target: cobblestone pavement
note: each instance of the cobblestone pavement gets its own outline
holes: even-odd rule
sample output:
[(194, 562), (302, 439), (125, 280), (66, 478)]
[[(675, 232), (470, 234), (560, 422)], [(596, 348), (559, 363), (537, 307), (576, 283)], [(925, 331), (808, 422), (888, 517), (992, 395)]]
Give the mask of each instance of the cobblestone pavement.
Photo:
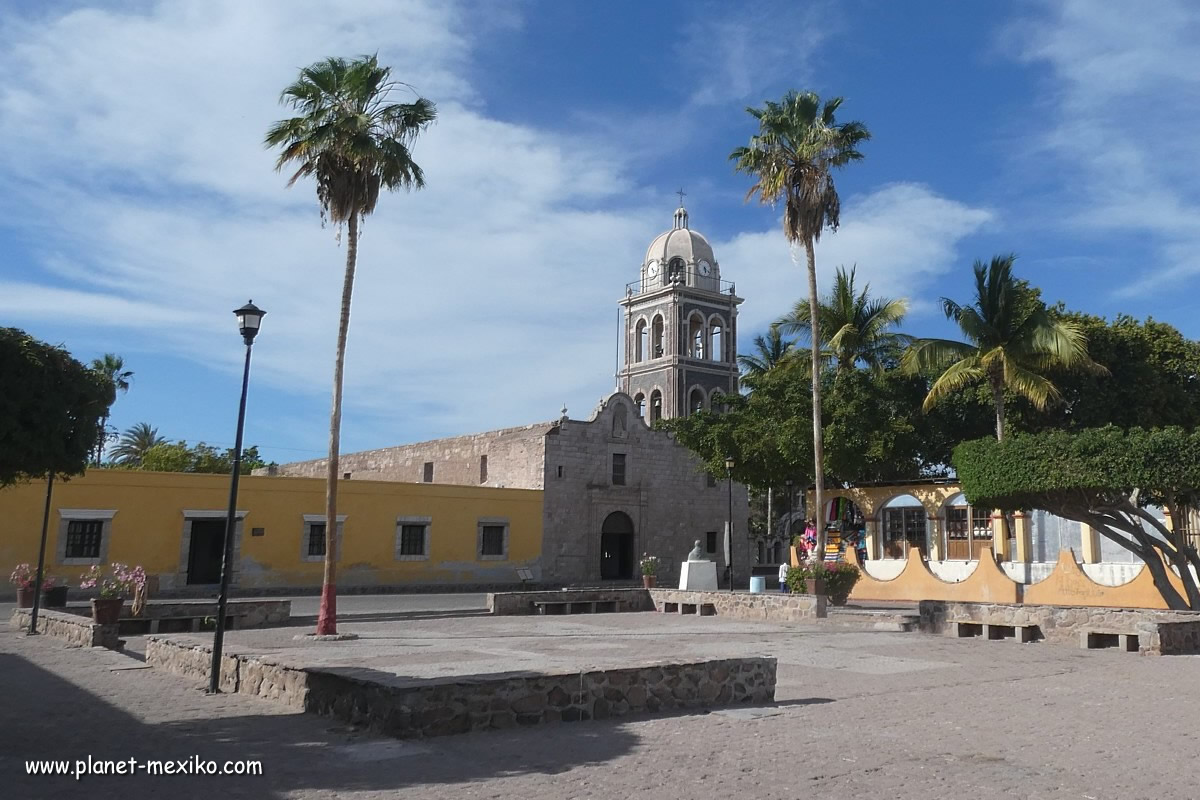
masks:
[[(669, 798), (1194, 798), (1200, 796), (1199, 657), (1164, 657), (903, 634), (673, 617), (649, 613), (570, 619), (452, 619), (361, 623), (362, 633), (385, 631), (414, 657), (441, 632), (444, 659), (456, 652), (538, 652), (531, 635), (541, 639), (549, 661), (563, 652), (658, 654), (648, 642), (687, 639), (694, 652), (773, 651), (781, 658), (776, 705), (661, 718), (554, 725), (411, 742), (380, 739), (264, 701), (235, 695), (208, 696), (193, 682), (146, 668), (131, 658), (101, 650), (66, 649), (57, 641), (0, 631), (0, 797), (330, 798), (626, 798), (642, 795)], [(173, 775), (26, 777), (24, 761), (30, 758), (86, 758), (262, 760), (264, 776)], [(261, 631), (282, 649), (296, 630)]]

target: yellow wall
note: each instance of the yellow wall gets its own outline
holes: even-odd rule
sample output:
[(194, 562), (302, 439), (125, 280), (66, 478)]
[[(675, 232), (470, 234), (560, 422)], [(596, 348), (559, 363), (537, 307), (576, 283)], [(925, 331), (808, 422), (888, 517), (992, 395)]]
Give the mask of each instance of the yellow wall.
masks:
[[(346, 515), (339, 564), (338, 585), (516, 583), (516, 567), (538, 567), (542, 544), (542, 491), (534, 490), (348, 480), (339, 483), (339, 515)], [(228, 505), (229, 476), (109, 470), (93, 470), (83, 477), (55, 484), (47, 545), (47, 573), (75, 584), (84, 567), (56, 564), (60, 509), (116, 509), (106, 561), (141, 565), (167, 589), (180, 582), (184, 510), (226, 510)], [(324, 482), (318, 478), (242, 477), (237, 508), (244, 512), (239, 585), (246, 587), (312, 587), (321, 583), (323, 564), (301, 560), (304, 514), (324, 514)], [(6, 578), (16, 563), (36, 564), (46, 484), (33, 483), (0, 490), (0, 578)], [(424, 561), (400, 561), (395, 558), (397, 516), (431, 517), (430, 558)], [(508, 553), (505, 560), (477, 559), (477, 523), (483, 517), (507, 518), (509, 525)], [(251, 536), (253, 528), (263, 528), (263, 536)]]

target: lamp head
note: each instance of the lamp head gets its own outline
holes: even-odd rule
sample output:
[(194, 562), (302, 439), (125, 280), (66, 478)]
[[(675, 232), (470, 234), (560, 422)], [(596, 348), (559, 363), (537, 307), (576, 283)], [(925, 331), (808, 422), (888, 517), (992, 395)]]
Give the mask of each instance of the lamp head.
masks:
[(252, 300), (240, 308), (235, 309), (233, 313), (237, 316), (239, 330), (248, 346), (252, 343), (260, 328), (262, 319), (266, 312), (254, 305)]

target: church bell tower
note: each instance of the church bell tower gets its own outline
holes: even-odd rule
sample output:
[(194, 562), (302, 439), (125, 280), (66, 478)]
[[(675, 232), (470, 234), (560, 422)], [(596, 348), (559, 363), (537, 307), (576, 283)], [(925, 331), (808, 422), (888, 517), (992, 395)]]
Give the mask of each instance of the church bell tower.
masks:
[(688, 212), (682, 205), (674, 213), (673, 227), (652, 240), (641, 266), (639, 279), (627, 285), (625, 296), (619, 303), (625, 312), (624, 362), (619, 377), (621, 390), (632, 397), (646, 423), (683, 416), (714, 408), (716, 395), (737, 393), (739, 373), (736, 361), (736, 321), (739, 298), (732, 283), (721, 279), (720, 267), (706, 238), (689, 228)]

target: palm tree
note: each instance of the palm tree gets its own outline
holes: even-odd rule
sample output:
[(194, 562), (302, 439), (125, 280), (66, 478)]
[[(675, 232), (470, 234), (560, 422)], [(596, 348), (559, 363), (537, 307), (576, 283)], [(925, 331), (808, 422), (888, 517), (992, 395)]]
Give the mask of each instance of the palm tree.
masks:
[(1088, 358), (1086, 338), (1078, 324), (1051, 319), (1037, 295), (1012, 275), (1013, 254), (994, 256), (989, 264), (974, 262), (975, 296), (973, 304), (965, 307), (945, 297), (941, 300), (946, 318), (955, 320), (968, 342), (939, 339), (915, 340), (903, 356), (902, 368), (910, 374), (938, 372), (922, 406), (928, 412), (938, 401), (973, 384), (985, 382), (990, 390), (995, 412), (997, 440), (1003, 440), (1005, 428), (1005, 390), (1025, 398), (1040, 410), (1059, 397), (1059, 391), (1042, 373), (1055, 366), (1103, 373), (1108, 371)]
[(747, 193), (747, 200), (757, 194), (761, 203), (773, 205), (784, 199), (783, 231), (796, 260), (796, 244), (803, 244), (807, 260), (810, 308), (814, 447), (815, 515), (818, 537), (817, 557), (823, 552), (825, 539), (823, 512), (823, 445), (820, 406), (820, 320), (816, 279), (815, 244), (826, 227), (836, 231), (840, 222), (840, 202), (831, 171), (863, 158), (858, 146), (871, 137), (868, 129), (860, 122), (836, 123), (835, 115), (842, 102), (840, 97), (830, 98), (823, 105), (815, 92), (786, 93), (781, 103), (766, 101), (764, 108), (746, 108), (759, 124), (759, 131), (751, 138), (748, 146), (736, 149), (729, 155), (737, 170), (753, 177), (755, 182)]
[[(890, 362), (894, 363), (913, 338), (890, 330), (902, 322), (908, 307), (907, 300), (885, 298), (869, 299), (869, 284), (856, 294), (854, 267), (847, 273), (843, 267), (838, 267), (832, 292), (818, 303), (818, 317), (825, 357), (834, 359), (838, 372), (848, 371), (861, 362), (877, 374)], [(811, 338), (812, 309), (807, 301), (798, 301), (791, 312), (777, 323), (784, 332)]]
[[(130, 387), (130, 378), (134, 375), (133, 371), (124, 370), (123, 358), (113, 353), (107, 353), (101, 358), (94, 359), (91, 363), (91, 369), (108, 379), (113, 385), (115, 390), (123, 394), (127, 392)], [(99, 423), (99, 432), (94, 460), (97, 465), (102, 461), (106, 442), (109, 436), (107, 426), (109, 414), (106, 410)]]
[(326, 499), (326, 547), (322, 596), (317, 634), (336, 634), (336, 551), (337, 487), (344, 360), (358, 245), (359, 222), (374, 211), (381, 190), (423, 188), (423, 171), (413, 159), (409, 148), (416, 138), (437, 117), (434, 103), (419, 97), (412, 103), (388, 103), (390, 93), (404, 84), (391, 80), (390, 68), (380, 66), (375, 55), (354, 59), (328, 58), (301, 70), (300, 78), (284, 90), (279, 101), (300, 114), (273, 124), (264, 139), (266, 147), (282, 147), (275, 168), (297, 167), (287, 185), (309, 176), (315, 178), (322, 219), (347, 227), (347, 247), (334, 370)]
[(113, 448), (112, 454), (115, 462), (122, 465), (135, 467), (140, 466), (147, 451), (155, 446), (168, 443), (167, 439), (159, 435), (157, 430), (148, 423), (142, 422), (128, 428), (121, 436), (117, 446)]
[(737, 361), (742, 370), (742, 382), (751, 390), (757, 388), (758, 381), (768, 372), (790, 358), (793, 352), (794, 342), (784, 337), (781, 332), (779, 324), (772, 324), (769, 328), (766, 336), (758, 335), (753, 340), (754, 350), (752, 354), (738, 355)]

